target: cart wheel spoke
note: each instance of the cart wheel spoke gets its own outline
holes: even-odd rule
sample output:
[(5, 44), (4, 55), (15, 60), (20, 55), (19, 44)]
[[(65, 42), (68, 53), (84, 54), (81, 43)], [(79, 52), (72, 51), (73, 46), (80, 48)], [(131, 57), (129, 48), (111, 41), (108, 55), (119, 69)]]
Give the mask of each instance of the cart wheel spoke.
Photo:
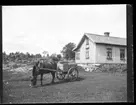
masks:
[(78, 77), (78, 70), (75, 68), (74, 68), (70, 70), (69, 75), (69, 79), (72, 81), (76, 80)]
[(63, 72), (59, 71), (55, 73), (57, 74), (56, 75), (57, 79), (62, 80), (65, 78), (65, 74)]

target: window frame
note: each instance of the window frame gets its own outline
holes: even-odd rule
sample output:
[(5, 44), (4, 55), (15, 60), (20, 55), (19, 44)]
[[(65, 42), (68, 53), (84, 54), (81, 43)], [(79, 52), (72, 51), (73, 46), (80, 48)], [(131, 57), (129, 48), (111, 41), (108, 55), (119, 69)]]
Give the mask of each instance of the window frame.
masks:
[(86, 49), (86, 55), (85, 53), (86, 57), (85, 55), (86, 59), (89, 59), (89, 49)]
[[(125, 52), (125, 48), (120, 48), (120, 60), (123, 61), (125, 60)], [(122, 53), (124, 56), (124, 57), (122, 57)]]
[(112, 49), (113, 48), (110, 47), (106, 48), (107, 52), (107, 60), (113, 60), (112, 55)]

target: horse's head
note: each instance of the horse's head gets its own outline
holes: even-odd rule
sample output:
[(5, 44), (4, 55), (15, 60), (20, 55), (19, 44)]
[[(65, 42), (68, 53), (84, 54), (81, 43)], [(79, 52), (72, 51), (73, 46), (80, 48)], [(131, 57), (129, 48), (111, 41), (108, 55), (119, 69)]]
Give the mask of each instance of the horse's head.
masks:
[(38, 72), (40, 68), (40, 62), (39, 61), (33, 66), (32, 75), (32, 76), (30, 80), (31, 80), (32, 87), (33, 86), (35, 86), (36, 85)]
[(31, 80), (31, 86), (35, 86), (36, 84), (36, 79), (37, 78), (33, 77), (29, 80)]

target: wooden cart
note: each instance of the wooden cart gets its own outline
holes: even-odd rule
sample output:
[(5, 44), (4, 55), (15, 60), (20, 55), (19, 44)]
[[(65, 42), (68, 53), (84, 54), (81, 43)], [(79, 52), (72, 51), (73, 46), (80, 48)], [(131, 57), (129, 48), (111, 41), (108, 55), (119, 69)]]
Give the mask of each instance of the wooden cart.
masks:
[(78, 77), (79, 71), (78, 73), (77, 64), (68, 62), (61, 61), (57, 63), (57, 68), (56, 75), (57, 79), (61, 80), (68, 79), (71, 81), (73, 81), (77, 79)]

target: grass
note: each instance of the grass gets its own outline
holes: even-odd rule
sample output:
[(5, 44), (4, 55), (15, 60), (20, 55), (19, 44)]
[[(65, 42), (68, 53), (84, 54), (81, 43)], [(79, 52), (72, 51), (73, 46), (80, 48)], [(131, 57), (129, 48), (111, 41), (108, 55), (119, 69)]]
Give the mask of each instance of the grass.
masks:
[(55, 80), (55, 84), (50, 84), (52, 76), (50, 75), (45, 74), (44, 77), (43, 86), (40, 86), (40, 80), (38, 80), (37, 87), (33, 88), (29, 86), (30, 82), (31, 70), (27, 73), (22, 72), (24, 73), (19, 72), (16, 74), (12, 72), (5, 70), (4, 72), (3, 70), (4, 90), (4, 103), (77, 103), (106, 102), (126, 102), (127, 100), (127, 84), (126, 77), (127, 79), (126, 73), (101, 73), (87, 72), (80, 70), (79, 71), (79, 77), (77, 81), (70, 82), (68, 81), (60, 81), (56, 79)]

